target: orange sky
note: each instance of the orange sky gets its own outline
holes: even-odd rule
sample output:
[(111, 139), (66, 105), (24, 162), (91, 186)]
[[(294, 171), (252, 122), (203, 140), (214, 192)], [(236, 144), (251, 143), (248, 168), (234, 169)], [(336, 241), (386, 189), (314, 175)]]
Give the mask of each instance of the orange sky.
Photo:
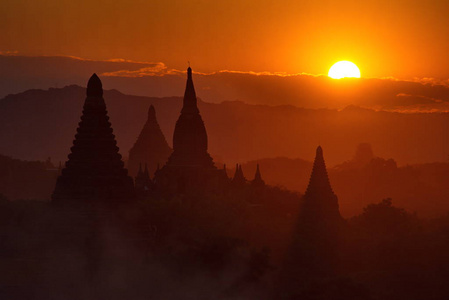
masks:
[(238, 0), (219, 1), (183, 0), (156, 1), (152, 0), (98, 0), (94, 1), (76, 0), (1, 0), (0, 5), (0, 51), (17, 51), (22, 55), (70, 55), (93, 59), (123, 58), (138, 61), (163, 62), (170, 68), (185, 69), (187, 60), (191, 61), (197, 71), (207, 72), (221, 70), (260, 71), (321, 74), (326, 73), (331, 65), (338, 60), (351, 60), (359, 66), (364, 77), (384, 77), (391, 76), (403, 79), (430, 77), (441, 79), (449, 79), (449, 61), (446, 57), (449, 52), (449, 1), (383, 1), (358, 1)]

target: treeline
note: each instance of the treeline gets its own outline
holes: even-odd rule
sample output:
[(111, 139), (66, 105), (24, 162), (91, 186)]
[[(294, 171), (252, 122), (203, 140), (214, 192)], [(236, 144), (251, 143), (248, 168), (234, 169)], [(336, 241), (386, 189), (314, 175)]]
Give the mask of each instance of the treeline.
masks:
[(58, 167), (53, 164), (49, 157), (45, 162), (37, 161), (24, 161), (5, 156), (0, 154), (0, 193), (1, 193), (11, 200), (25, 199), (44, 200), (48, 200), (54, 188), (58, 174)]
[[(403, 299), (445, 299), (449, 291), (447, 284), (449, 273), (449, 216), (432, 219), (423, 219), (398, 207), (389, 198), (366, 206), (361, 214), (345, 220), (338, 234), (338, 244), (321, 252), (325, 261), (328, 252), (338, 258), (326, 276), (290, 277), (294, 288), (285, 293), (279, 281), (296, 232), (302, 195), (269, 186), (256, 188), (248, 187), (231, 189), (225, 195), (181, 196), (169, 200), (155, 198), (113, 208), (106, 206), (91, 206), (66, 208), (53, 206), (49, 203), (32, 201), (9, 201), (4, 198), (0, 201), (0, 263), (2, 267), (0, 297), (8, 299), (122, 299), (130, 297), (156, 299)], [(294, 255), (302, 256), (300, 251)]]

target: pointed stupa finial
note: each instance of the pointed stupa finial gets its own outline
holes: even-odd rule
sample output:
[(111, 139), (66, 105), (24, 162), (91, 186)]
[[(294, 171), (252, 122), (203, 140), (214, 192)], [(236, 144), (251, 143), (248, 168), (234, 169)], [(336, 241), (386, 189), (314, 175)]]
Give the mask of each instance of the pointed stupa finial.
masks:
[(235, 168), (235, 172), (233, 177), (233, 181), (236, 182), (238, 180), (239, 176), (239, 164), (237, 163)]
[(259, 164), (257, 164), (254, 180), (253, 179), (252, 184), (257, 186), (261, 186), (265, 185), (265, 183), (262, 178), (260, 171)]
[(332, 188), (329, 181), (327, 170), (323, 155), (323, 150), (321, 146), (318, 146), (316, 150), (316, 154), (311, 175), (310, 177), (309, 184), (306, 191), (306, 194), (314, 193), (317, 191), (324, 192), (322, 191), (327, 191), (333, 194)]
[(186, 113), (191, 114), (199, 113), (199, 111), (197, 107), (197, 101), (196, 94), (193, 83), (192, 74), (192, 70), (190, 66), (189, 66), (187, 70), (187, 79), (185, 92), (183, 102), (183, 107), (181, 111), (182, 114)]
[(90, 78), (87, 85), (87, 89), (86, 93), (88, 97), (102, 97), (103, 95), (102, 83), (99, 77), (98, 77), (95, 72)]
[(256, 171), (255, 176), (255, 178), (260, 178), (261, 180), (261, 175), (259, 165), (259, 163), (257, 163)]
[(188, 79), (192, 80), (192, 70), (190, 66), (190, 62), (189, 65), (189, 66), (187, 70), (188, 80), (190, 80)]
[(320, 156), (323, 157), (323, 151), (321, 146), (319, 145), (316, 150), (316, 156)]
[(235, 174), (232, 180), (234, 184), (240, 185), (244, 185), (246, 182), (246, 178), (245, 178), (242, 170), (242, 166), (240, 164), (236, 164), (236, 169)]

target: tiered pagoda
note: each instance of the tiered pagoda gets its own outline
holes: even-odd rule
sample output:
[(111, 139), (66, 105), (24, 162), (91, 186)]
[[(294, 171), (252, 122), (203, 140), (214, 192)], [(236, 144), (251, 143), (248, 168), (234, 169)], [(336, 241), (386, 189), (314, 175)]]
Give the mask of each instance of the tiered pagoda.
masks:
[(165, 164), (172, 151), (167, 142), (164, 135), (161, 130), (156, 117), (156, 112), (154, 106), (151, 105), (148, 112), (148, 118), (136, 142), (129, 152), (128, 168), (129, 174), (135, 176), (137, 175), (140, 164), (146, 164), (148, 167), (149, 174), (154, 174), (158, 163)]
[(127, 202), (134, 197), (134, 190), (132, 178), (128, 176), (113, 133), (103, 97), (102, 83), (97, 75), (93, 74), (87, 85), (87, 96), (83, 107), (83, 111), (75, 139), (66, 163), (58, 179), (52, 197), (52, 202)]
[(218, 170), (215, 166), (211, 156), (208, 152), (208, 141), (205, 126), (197, 106), (197, 100), (192, 77), (192, 69), (189, 67), (187, 71), (187, 80), (181, 113), (176, 123), (173, 138), (173, 152), (164, 166), (155, 173), (154, 183), (157, 190), (183, 194), (208, 191), (213, 192), (217, 192), (223, 189), (227, 182), (227, 176), (224, 170)]

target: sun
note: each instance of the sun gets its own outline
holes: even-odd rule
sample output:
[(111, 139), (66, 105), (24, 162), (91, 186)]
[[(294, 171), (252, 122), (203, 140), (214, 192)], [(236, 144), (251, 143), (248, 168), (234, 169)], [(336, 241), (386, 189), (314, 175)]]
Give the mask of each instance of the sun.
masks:
[(361, 77), (359, 68), (353, 63), (349, 61), (340, 61), (336, 63), (329, 69), (328, 76), (334, 79), (339, 79), (347, 77), (352, 77), (359, 78)]

